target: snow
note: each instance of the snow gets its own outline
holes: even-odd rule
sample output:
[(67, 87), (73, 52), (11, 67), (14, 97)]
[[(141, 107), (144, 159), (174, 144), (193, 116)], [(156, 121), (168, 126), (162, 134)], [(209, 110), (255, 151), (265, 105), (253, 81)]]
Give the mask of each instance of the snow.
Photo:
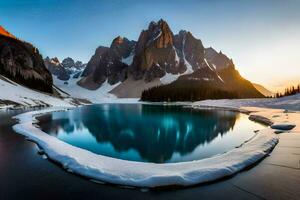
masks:
[(184, 35), (182, 47), (182, 51), (183, 59), (186, 67), (187, 67), (186, 71), (182, 74), (184, 75), (193, 73), (194, 71), (190, 63), (186, 60), (185, 55), (184, 49), (185, 45), (186, 35)]
[(217, 74), (217, 76), (219, 79), (220, 80), (224, 83), (223, 79)]
[[(8, 82), (1, 79), (0, 80), (0, 100), (7, 100), (12, 101), (19, 104), (23, 106), (46, 106), (47, 104), (51, 106), (63, 106), (65, 107), (74, 106), (74, 103), (72, 103), (72, 98), (68, 98), (62, 99), (52, 96), (48, 94), (33, 90), (18, 84), (8, 79), (7, 80), (11, 82)], [(7, 108), (12, 106), (5, 106), (1, 108)]]
[(210, 106), (225, 107), (234, 108), (238, 109), (238, 108), (247, 106), (248, 107), (262, 107), (269, 108), (284, 109), (289, 110), (300, 111), (300, 94), (296, 94), (296, 95), (279, 98), (271, 98), (243, 99), (236, 99), (230, 100), (226, 99), (218, 100), (206, 100), (193, 103), (193, 105)]
[[(235, 174), (250, 165), (265, 157), (274, 147), (278, 141), (276, 134), (272, 134), (274, 130), (268, 128), (258, 131), (255, 137), (243, 144), (239, 147), (225, 153), (208, 158), (200, 160), (188, 162), (172, 163), (161, 164), (137, 162), (118, 159), (95, 154), (89, 151), (73, 146), (62, 141), (57, 138), (47, 134), (33, 125), (36, 120), (35, 117), (41, 114), (61, 110), (57, 108), (52, 108), (43, 110), (30, 112), (19, 115), (16, 118), (20, 121), (12, 128), (17, 132), (27, 137), (38, 144), (45, 152), (49, 159), (53, 160), (62, 164), (66, 170), (86, 177), (96, 181), (102, 181), (122, 185), (142, 187), (153, 187), (173, 185), (178, 185), (187, 186), (211, 181)], [(191, 105), (189, 102), (187, 105)]]
[(215, 70), (209, 65), (209, 64), (206, 59), (205, 57), (204, 60), (206, 64), (212, 72), (213, 71)]
[(173, 47), (173, 48), (175, 52), (175, 62), (178, 63), (179, 63), (180, 59), (179, 61), (179, 57), (176, 50), (174, 46)]
[(186, 71), (182, 74), (184, 75), (193, 73), (194, 71), (191, 65), (185, 58), (184, 56), (184, 62), (187, 68)]
[(162, 33), (161, 29), (155, 38), (154, 37), (152, 41), (154, 41), (160, 37)]
[(100, 103), (112, 100), (117, 100), (117, 97), (114, 95), (109, 93), (113, 88), (117, 87), (120, 83), (120, 82), (113, 85), (110, 85), (107, 80), (101, 85), (101, 87), (96, 90), (92, 90), (86, 89), (78, 85), (77, 83), (81, 77), (80, 77), (76, 79), (73, 78), (69, 79), (68, 84), (63, 84), (66, 82), (61, 80), (60, 80), (53, 76), (54, 85), (58, 87), (73, 97), (82, 99), (86, 99), (93, 103)]
[(160, 77), (160, 82), (163, 84), (168, 84), (178, 79), (178, 77), (182, 74), (178, 74), (166, 73), (161, 79)]
[(122, 58), (122, 62), (128, 65), (131, 65), (133, 61), (134, 55), (135, 54), (131, 54), (126, 58)]
[[(184, 54), (184, 52), (181, 53), (183, 53), (183, 57), (185, 64), (187, 68), (185, 72), (182, 74), (174, 74), (165, 72), (167, 73), (161, 78), (160, 79), (161, 83), (164, 84), (169, 84), (175, 81), (182, 75), (190, 74), (194, 72), (192, 68), (192, 67), (188, 61), (186, 61)], [(173, 48), (175, 52), (175, 62), (179, 63), (179, 58), (176, 50), (174, 46), (173, 47)]]
[(204, 57), (204, 60), (206, 64), (209, 68), (211, 71), (215, 71), (217, 75), (218, 79), (224, 83), (223, 79), (220, 77), (216, 70), (216, 67), (213, 63), (213, 69)]
[(162, 32), (162, 31), (163, 30), (160, 29), (156, 30), (156, 31), (155, 35), (157, 32), (157, 35), (147, 42), (147, 45), (151, 44), (152, 42), (156, 40), (161, 36)]

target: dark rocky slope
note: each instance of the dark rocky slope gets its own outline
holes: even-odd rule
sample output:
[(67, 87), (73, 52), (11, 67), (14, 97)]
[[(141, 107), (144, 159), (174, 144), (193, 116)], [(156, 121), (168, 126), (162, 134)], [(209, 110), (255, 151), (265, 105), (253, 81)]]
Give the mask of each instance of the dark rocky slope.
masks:
[(101, 46), (96, 49), (95, 53), (90, 60), (87, 65), (82, 75), (83, 79), (80, 80), (78, 84), (85, 88), (92, 89), (96, 89), (101, 86), (101, 84), (107, 80), (111, 85), (112, 85), (120, 81), (124, 81), (127, 77), (128, 65), (127, 63), (122, 62), (122, 59), (127, 58), (132, 52), (135, 46), (136, 42), (134, 41), (130, 41), (126, 38), (123, 38), (119, 36), (114, 39), (110, 47), (111, 48)]
[(38, 49), (29, 43), (19, 40), (10, 34), (2, 34), (3, 32), (2, 30), (0, 33), (0, 74), (18, 83), (33, 89), (39, 90), (44, 92), (53, 93), (52, 84), (52, 77), (50, 73), (46, 68), (43, 61), (42, 57), (39, 53)]

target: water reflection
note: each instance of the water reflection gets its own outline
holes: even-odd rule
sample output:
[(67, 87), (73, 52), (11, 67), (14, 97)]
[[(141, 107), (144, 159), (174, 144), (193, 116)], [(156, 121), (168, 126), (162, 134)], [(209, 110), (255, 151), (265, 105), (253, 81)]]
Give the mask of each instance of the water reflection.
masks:
[[(165, 162), (171, 159), (173, 154), (177, 153), (182, 156), (186, 155), (194, 151), (200, 145), (208, 144), (218, 136), (222, 136), (234, 128), (236, 121), (240, 114), (238, 113), (227, 111), (204, 110), (198, 111), (178, 106), (129, 105), (119, 104), (107, 104), (105, 105), (97, 105), (84, 107), (65, 112), (57, 112), (43, 116), (39, 118), (39, 124), (43, 131), (59, 137), (59, 134), (67, 134), (66, 141), (76, 146), (76, 142), (70, 142), (68, 138), (80, 131), (86, 129), (96, 140), (98, 145), (110, 144), (114, 147), (110, 156), (118, 157), (117, 153), (123, 153), (132, 150), (136, 151), (140, 157), (139, 159), (129, 157), (128, 159), (160, 163)], [(102, 152), (97, 152), (97, 147), (93, 148), (89, 147), (88, 149), (97, 153), (102, 154)]]

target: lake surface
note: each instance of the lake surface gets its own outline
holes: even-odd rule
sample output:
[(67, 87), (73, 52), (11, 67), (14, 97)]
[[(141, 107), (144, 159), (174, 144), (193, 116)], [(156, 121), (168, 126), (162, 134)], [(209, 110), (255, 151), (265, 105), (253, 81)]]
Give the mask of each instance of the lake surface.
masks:
[(102, 104), (82, 107), (67, 111), (55, 112), (39, 117), (39, 125), (42, 130), (69, 144), (88, 150), (97, 154), (103, 155), (126, 160), (146, 162), (165, 163), (183, 162), (197, 160), (210, 157), (230, 150), (238, 146), (255, 135), (254, 131), (266, 127), (263, 125), (249, 120), (247, 115), (235, 112), (222, 110), (197, 110), (180, 106), (147, 105), (137, 104)]

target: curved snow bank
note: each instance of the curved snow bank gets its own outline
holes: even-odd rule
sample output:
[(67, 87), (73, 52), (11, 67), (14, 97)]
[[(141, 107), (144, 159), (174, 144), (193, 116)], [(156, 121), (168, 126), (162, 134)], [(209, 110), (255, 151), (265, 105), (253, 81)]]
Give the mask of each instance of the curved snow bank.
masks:
[(97, 181), (103, 181), (116, 184), (143, 187), (153, 187), (173, 185), (177, 185), (186, 186), (211, 181), (235, 174), (250, 165), (265, 157), (272, 149), (277, 144), (278, 140), (276, 136), (271, 129), (265, 129), (261, 131), (252, 139), (239, 147), (232, 150), (226, 153), (209, 158), (195, 161), (176, 163), (159, 164), (138, 162), (122, 160), (95, 154), (86, 150), (70, 145), (56, 138), (45, 133), (34, 126), (35, 116), (49, 112), (55, 111), (58, 109), (48, 109), (46, 110), (30, 112), (19, 115), (16, 117), (20, 122), (13, 127), (15, 131), (27, 137), (35, 142), (42, 148), (49, 158), (62, 164), (64, 168), (75, 173), (82, 175)]

